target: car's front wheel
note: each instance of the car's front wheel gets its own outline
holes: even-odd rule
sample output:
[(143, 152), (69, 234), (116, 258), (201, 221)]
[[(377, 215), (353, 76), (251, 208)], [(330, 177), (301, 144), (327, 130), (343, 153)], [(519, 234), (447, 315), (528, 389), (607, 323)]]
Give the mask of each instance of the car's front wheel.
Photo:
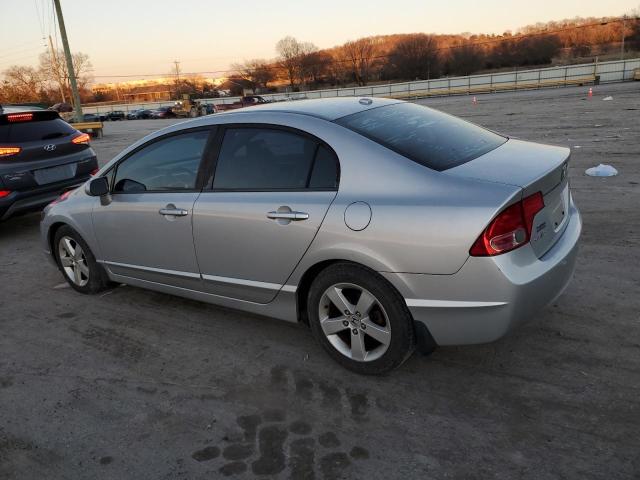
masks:
[(314, 281), (309, 291), (307, 306), (311, 329), (314, 336), (335, 360), (345, 367), (362, 374), (383, 374), (401, 365), (413, 352), (415, 344), (415, 337), (412, 318), (404, 300), (396, 290), (384, 279), (374, 272), (362, 266), (346, 263), (338, 263), (330, 266), (321, 272)]
[(77, 232), (68, 226), (63, 226), (57, 230), (54, 239), (54, 254), (58, 265), (68, 283), (76, 290), (82, 293), (89, 294), (97, 293), (108, 288), (110, 283), (106, 274), (102, 268), (96, 261), (95, 257), (86, 243)]

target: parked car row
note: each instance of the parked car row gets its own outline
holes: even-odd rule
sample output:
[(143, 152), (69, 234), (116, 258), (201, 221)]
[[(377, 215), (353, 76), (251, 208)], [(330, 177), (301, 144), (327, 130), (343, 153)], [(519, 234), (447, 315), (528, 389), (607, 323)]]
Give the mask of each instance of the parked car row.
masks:
[[(137, 109), (126, 112), (117, 110), (106, 113), (90, 114), (85, 114), (85, 121), (109, 121), (147, 119), (163, 119), (180, 117), (179, 112), (174, 111), (175, 106), (164, 106), (154, 109)], [(232, 104), (220, 105), (206, 104), (202, 105), (205, 115), (213, 114), (222, 111), (234, 109), (261, 104), (270, 103), (263, 98), (258, 96), (247, 96)]]

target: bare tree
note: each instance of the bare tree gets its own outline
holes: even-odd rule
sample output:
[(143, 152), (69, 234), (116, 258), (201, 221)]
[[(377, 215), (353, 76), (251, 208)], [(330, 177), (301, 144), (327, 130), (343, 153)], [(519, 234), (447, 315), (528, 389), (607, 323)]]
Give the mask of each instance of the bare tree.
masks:
[(10, 67), (3, 72), (4, 80), (0, 89), (0, 100), (6, 102), (36, 102), (42, 99), (45, 82), (39, 71), (31, 67), (14, 65)]
[(470, 75), (481, 69), (485, 64), (484, 54), (481, 48), (468, 41), (466, 41), (461, 44), (452, 47), (447, 63), (447, 67), (448, 73), (455, 75)]
[(313, 68), (314, 55), (318, 52), (318, 47), (314, 44), (310, 42), (302, 42), (299, 44), (300, 48), (298, 63), (298, 75), (300, 84), (304, 84), (312, 75), (311, 69)]
[(317, 51), (307, 54), (303, 59), (303, 68), (307, 76), (312, 83), (316, 85), (329, 73), (331, 65), (333, 61), (333, 57), (325, 51)]
[(300, 60), (302, 49), (300, 42), (293, 37), (287, 36), (277, 42), (276, 49), (279, 55), (279, 65), (285, 70), (291, 87), (294, 87), (296, 79), (299, 78)]
[(370, 37), (366, 37), (354, 41), (350, 41), (344, 44), (342, 48), (346, 58), (351, 66), (353, 74), (357, 83), (361, 86), (366, 85), (372, 75), (373, 65), (375, 64), (377, 51), (377, 44), (374, 38)]
[(238, 76), (251, 83), (254, 90), (259, 87), (268, 88), (268, 83), (275, 79), (275, 73), (269, 62), (263, 59), (251, 59), (253, 60), (248, 60), (241, 64), (236, 64), (232, 65), (232, 69), (236, 71)]
[(395, 74), (396, 78), (411, 79), (426, 79), (439, 76), (440, 64), (440, 57), (438, 49), (438, 41), (434, 35), (420, 34), (412, 34), (403, 39), (398, 42), (390, 53), (389, 60), (391, 64), (392, 70)]
[[(67, 94), (67, 98), (71, 98), (69, 78), (66, 62), (64, 60), (64, 53), (61, 49), (55, 52), (55, 56), (50, 55), (48, 52), (42, 53), (39, 58), (39, 73), (50, 82), (55, 83), (59, 89), (63, 89)], [(86, 90), (93, 80), (93, 76), (91, 75), (92, 65), (87, 54), (80, 52), (72, 54), (73, 66), (77, 81), (79, 90)]]

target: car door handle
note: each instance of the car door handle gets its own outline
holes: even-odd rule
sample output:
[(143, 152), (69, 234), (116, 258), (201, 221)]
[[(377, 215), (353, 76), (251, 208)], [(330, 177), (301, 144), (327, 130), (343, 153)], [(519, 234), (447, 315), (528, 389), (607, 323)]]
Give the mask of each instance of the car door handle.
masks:
[(306, 220), (309, 218), (309, 214), (305, 212), (292, 211), (290, 212), (282, 212), (272, 211), (267, 213), (267, 217), (271, 219), (284, 219), (293, 221), (297, 221)]
[(168, 206), (159, 210), (159, 214), (167, 216), (184, 216), (188, 215), (189, 211), (185, 209), (177, 208), (172, 205), (168, 205)]

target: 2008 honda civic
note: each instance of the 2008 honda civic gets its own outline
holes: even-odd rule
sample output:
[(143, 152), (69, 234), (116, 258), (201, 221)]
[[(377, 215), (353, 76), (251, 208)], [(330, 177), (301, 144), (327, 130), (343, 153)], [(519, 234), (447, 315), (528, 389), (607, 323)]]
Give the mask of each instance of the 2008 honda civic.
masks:
[(567, 172), (569, 149), (511, 139), (424, 106), (388, 99), (345, 98), (277, 103), (209, 116), (174, 125), (140, 140), (103, 167), (91, 181), (47, 207), (41, 225), (43, 243), (71, 286), (82, 293), (97, 293), (115, 281), (309, 325), (314, 336), (334, 359), (354, 371), (369, 374), (384, 373), (403, 363), (416, 348), (429, 352), (436, 346), (493, 342), (561, 294), (573, 274), (582, 221), (571, 197)]

